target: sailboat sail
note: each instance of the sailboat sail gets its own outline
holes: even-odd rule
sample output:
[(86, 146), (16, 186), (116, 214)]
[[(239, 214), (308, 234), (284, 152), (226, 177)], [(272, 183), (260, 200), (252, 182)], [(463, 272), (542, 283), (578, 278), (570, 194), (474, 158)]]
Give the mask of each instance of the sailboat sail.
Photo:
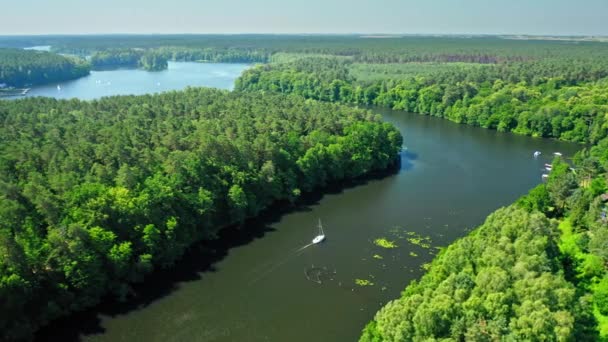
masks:
[(322, 226), (321, 221), (319, 218), (319, 235), (316, 236), (312, 241), (313, 244), (316, 244), (324, 240), (325, 238), (325, 237)]

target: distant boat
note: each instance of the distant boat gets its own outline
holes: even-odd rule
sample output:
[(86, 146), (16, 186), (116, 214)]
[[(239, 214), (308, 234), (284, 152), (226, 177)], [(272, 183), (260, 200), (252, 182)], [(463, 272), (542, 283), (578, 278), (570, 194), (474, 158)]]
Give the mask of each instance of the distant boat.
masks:
[(319, 235), (316, 236), (312, 241), (313, 244), (317, 244), (321, 242), (325, 239), (325, 237), (320, 218), (319, 221), (319, 226), (318, 224), (319, 230)]
[(545, 170), (550, 171), (552, 171), (552, 166), (545, 166)]
[(57, 90), (60, 91), (61, 91), (61, 89), (60, 85), (57, 85)]
[(542, 178), (545, 179), (543, 178), (547, 178), (550, 176), (547, 174), (542, 174)]
[(533, 155), (535, 158), (541, 155), (541, 152), (539, 151), (535, 151)]
[(562, 156), (562, 153), (558, 152), (554, 152), (554, 155), (557, 156)]

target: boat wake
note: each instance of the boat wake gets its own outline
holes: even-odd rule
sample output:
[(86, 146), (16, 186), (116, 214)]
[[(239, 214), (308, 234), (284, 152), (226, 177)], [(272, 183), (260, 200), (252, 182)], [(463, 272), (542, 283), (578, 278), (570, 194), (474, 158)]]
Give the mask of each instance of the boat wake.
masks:
[(270, 266), (265, 270), (252, 279), (247, 285), (252, 285), (254, 284), (263, 278), (269, 275), (278, 268), (282, 266), (293, 258), (300, 255), (305, 249), (315, 244), (314, 243), (310, 243), (306, 245), (289, 253), (284, 259)]
[(309, 247), (313, 245), (314, 245), (314, 243), (310, 243), (300, 248), (293, 252), (296, 253), (300, 252)]

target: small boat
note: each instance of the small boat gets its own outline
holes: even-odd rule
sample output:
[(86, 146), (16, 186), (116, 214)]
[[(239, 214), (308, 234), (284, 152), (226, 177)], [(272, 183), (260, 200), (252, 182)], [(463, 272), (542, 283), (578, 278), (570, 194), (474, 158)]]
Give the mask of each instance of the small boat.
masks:
[(539, 151), (535, 151), (533, 155), (535, 158), (541, 155), (541, 152)]
[(554, 152), (554, 155), (557, 156), (562, 156), (562, 153), (558, 152)]
[(319, 220), (319, 235), (313, 238), (312, 242), (313, 244), (317, 244), (321, 242), (325, 239), (325, 237), (320, 218)]
[(57, 90), (60, 91), (61, 91), (61, 89), (60, 85), (57, 85)]
[(546, 166), (545, 169), (547, 171), (552, 171), (552, 167), (550, 166)]
[(549, 175), (547, 174), (542, 174), (542, 177), (543, 179), (548, 178)]

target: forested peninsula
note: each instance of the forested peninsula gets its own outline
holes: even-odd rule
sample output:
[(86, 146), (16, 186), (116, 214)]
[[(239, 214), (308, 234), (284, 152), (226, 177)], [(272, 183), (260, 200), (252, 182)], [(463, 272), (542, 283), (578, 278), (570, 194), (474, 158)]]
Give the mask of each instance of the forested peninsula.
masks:
[(47, 98), (0, 101), (0, 229), (0, 326), (4, 340), (28, 338), (38, 328), (53, 319), (96, 304), (104, 294), (112, 294), (120, 298), (128, 297), (130, 284), (139, 281), (155, 268), (169, 267), (196, 241), (215, 238), (219, 229), (230, 224), (238, 224), (274, 203), (296, 201), (303, 192), (313, 191), (331, 183), (355, 178), (376, 170), (382, 170), (396, 163), (403, 139), (396, 129), (368, 111), (308, 100), (296, 96), (244, 94), (208, 89), (190, 89), (157, 95), (112, 97), (90, 102), (74, 100), (66, 101)]
[(7, 87), (25, 87), (69, 80), (81, 77), (89, 74), (90, 69), (89, 64), (79, 59), (42, 51), (16, 49), (0, 48), (0, 83)]

